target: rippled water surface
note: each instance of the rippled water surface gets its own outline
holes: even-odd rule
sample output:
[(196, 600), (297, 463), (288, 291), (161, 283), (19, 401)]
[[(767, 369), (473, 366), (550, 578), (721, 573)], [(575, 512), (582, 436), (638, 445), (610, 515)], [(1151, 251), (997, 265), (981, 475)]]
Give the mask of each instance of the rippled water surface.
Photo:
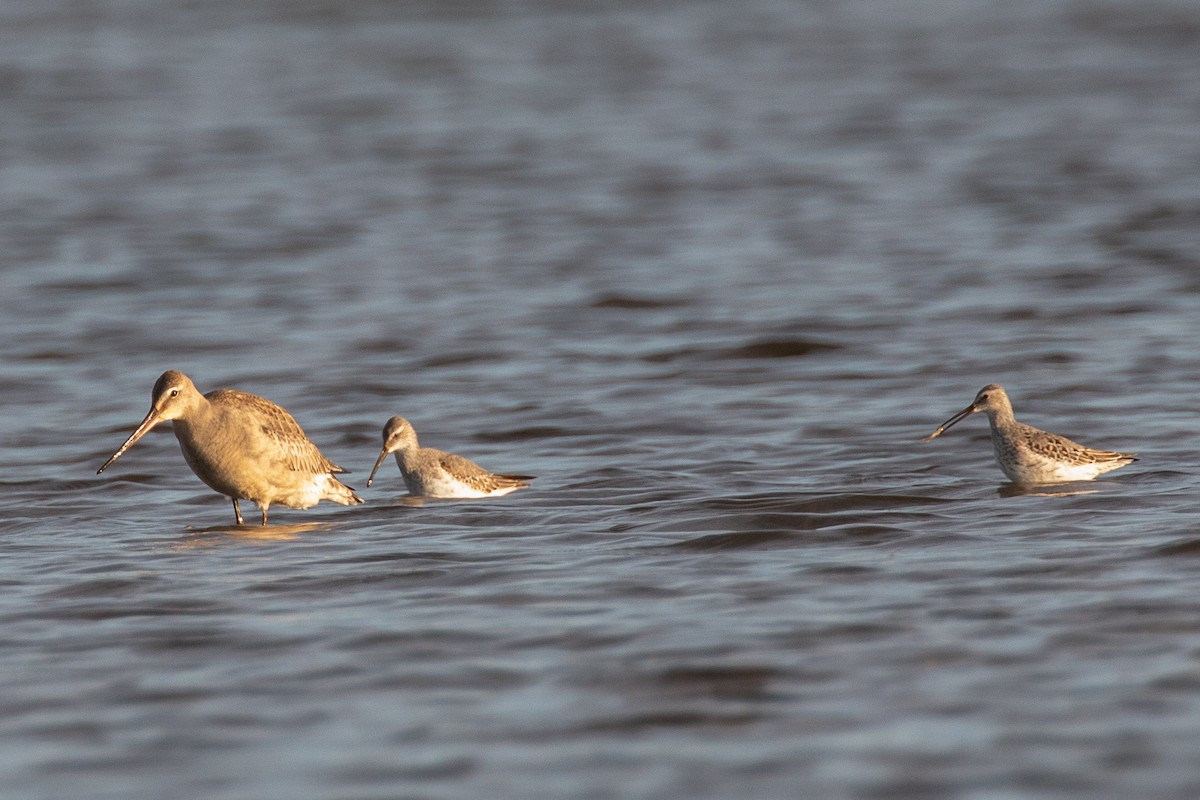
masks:
[[(0, 11), (0, 447), (0, 795), (16, 798), (957, 798), (1200, 797), (1200, 547), (1195, 398), (1200, 368), (1200, 10), (1181, 0), (650, 3), (50, 2), (11, 0)], [(355, 508), (273, 509), (269, 528), (233, 527), (230, 503), (194, 478), (165, 424), (99, 477), (94, 472), (144, 415), (155, 378), (168, 367), (186, 371), (203, 391), (231, 385), (284, 404), (369, 502)], [(1005, 485), (978, 417), (928, 445), (917, 441), (992, 381), (1005, 383), (1023, 420), (1107, 449), (1136, 450), (1142, 460), (1097, 482), (1024, 495)], [(384, 420), (406, 415), (424, 440), (498, 470), (539, 475), (533, 488), (496, 500), (407, 504), (393, 463), (366, 489)]]

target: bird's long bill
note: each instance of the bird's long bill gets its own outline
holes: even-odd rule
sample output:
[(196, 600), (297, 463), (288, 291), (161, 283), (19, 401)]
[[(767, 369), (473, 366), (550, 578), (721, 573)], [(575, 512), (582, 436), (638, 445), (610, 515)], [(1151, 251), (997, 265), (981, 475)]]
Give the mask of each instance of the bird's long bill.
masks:
[(938, 437), (948, 429), (963, 419), (972, 414), (976, 410), (973, 404), (954, 415), (935, 429), (932, 433), (922, 439), (922, 441), (930, 441)]
[(379, 468), (386, 458), (390, 455), (390, 451), (385, 446), (381, 451), (366, 482), (366, 486), (370, 487), (374, 476)]
[(157, 411), (152, 407), (138, 427), (109, 459), (98, 469), (97, 474), (100, 474), (127, 450), (162, 420)]

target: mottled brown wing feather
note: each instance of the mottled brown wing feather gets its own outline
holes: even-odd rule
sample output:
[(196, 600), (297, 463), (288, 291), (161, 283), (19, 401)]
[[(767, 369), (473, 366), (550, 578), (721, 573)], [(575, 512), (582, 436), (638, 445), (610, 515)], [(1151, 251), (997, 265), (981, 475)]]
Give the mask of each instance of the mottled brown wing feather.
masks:
[(1063, 436), (1042, 431), (1029, 427), (1024, 437), (1029, 449), (1040, 455), (1060, 461), (1080, 463), (1101, 463), (1115, 461), (1132, 460), (1135, 454), (1096, 450), (1085, 447)]
[(280, 460), (291, 470), (315, 473), (343, 473), (347, 471), (327, 458), (308, 438), (299, 424), (290, 413), (276, 404), (259, 396), (230, 389), (221, 389), (206, 395), (211, 401), (222, 394), (225, 402), (235, 402), (256, 416), (263, 432), (278, 452)]
[(489, 492), (498, 488), (524, 484), (522, 480), (509, 476), (497, 475), (489, 472), (468, 459), (454, 454), (442, 453), (439, 458), (439, 463), (443, 469), (450, 473), (460, 480), (478, 491)]

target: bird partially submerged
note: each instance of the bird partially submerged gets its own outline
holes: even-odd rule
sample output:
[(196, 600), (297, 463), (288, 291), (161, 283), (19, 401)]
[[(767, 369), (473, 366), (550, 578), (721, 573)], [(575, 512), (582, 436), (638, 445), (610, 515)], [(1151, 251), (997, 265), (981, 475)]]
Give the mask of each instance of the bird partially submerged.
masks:
[(960, 421), (975, 413), (982, 412), (988, 416), (996, 459), (1004, 474), (1016, 485), (1030, 485), (1088, 480), (1136, 461), (1135, 454), (1091, 449), (1062, 436), (1044, 431), (1019, 422), (1015, 418), (1011, 403), (1004, 389), (996, 384), (989, 384), (980, 390), (971, 404), (944, 422), (922, 441), (933, 440)]
[(496, 474), (486, 470), (466, 458), (431, 448), (420, 447), (413, 426), (404, 417), (394, 416), (388, 420), (383, 429), (383, 446), (367, 481), (369, 487), (378, 469), (389, 454), (394, 454), (409, 493), (414, 496), (444, 498), (474, 498), (503, 495), (528, 486), (534, 476)]

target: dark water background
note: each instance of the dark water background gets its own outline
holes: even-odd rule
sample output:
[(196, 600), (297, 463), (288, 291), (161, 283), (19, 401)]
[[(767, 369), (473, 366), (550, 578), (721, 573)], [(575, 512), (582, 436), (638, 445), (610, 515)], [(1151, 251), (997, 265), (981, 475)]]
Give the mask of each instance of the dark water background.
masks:
[[(497, 3), (8, 0), (0, 8), (0, 498), (0, 795), (6, 798), (969, 798), (1200, 797), (1200, 459), (1195, 454), (1200, 327), (1200, 6), (1181, 0)], [(369, 501), (364, 507), (274, 511), (268, 531), (230, 530), (231, 507), (190, 474), (166, 425), (99, 477), (93, 473), (145, 414), (153, 380), (168, 367), (187, 371), (202, 390), (234, 385), (284, 404)], [(1071, 496), (1008, 496), (979, 418), (926, 445), (917, 441), (992, 380), (1007, 385), (1022, 420), (1143, 459)], [(404, 506), (394, 464), (365, 489), (385, 418), (408, 415), (426, 442), (500, 470), (538, 474), (536, 488), (497, 500)]]

